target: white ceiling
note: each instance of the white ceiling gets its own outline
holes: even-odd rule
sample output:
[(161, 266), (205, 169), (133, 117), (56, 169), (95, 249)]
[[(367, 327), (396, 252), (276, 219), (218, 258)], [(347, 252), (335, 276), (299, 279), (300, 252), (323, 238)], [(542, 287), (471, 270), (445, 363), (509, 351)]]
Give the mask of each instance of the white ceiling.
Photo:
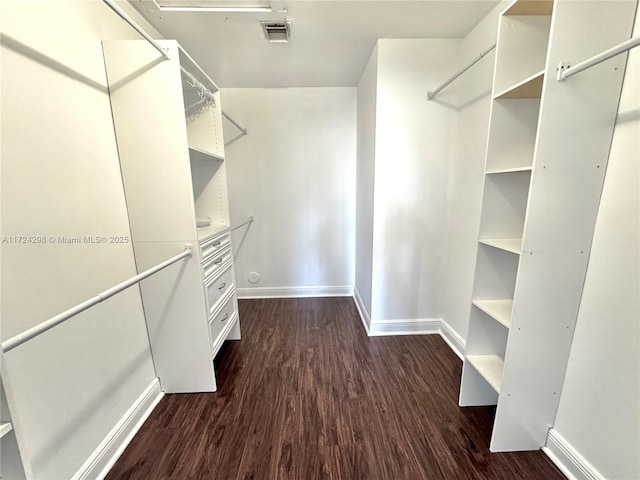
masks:
[(292, 37), (289, 43), (270, 43), (265, 39), (259, 21), (284, 20), (284, 13), (160, 12), (151, 0), (129, 0), (165, 38), (177, 40), (220, 87), (300, 87), (323, 86), (356, 86), (378, 38), (462, 38), (497, 4), (499, 0), (286, 0), (287, 17), (292, 23)]

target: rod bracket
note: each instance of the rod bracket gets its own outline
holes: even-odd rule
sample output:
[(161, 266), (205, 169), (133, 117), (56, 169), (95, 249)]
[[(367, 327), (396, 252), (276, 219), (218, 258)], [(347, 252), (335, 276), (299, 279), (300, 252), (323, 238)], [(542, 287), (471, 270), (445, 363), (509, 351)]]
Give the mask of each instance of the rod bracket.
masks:
[(192, 253), (193, 249), (191, 244), (185, 244), (184, 246), (184, 250), (185, 252), (189, 252), (190, 256)]
[(557, 73), (557, 81), (563, 81), (565, 80), (564, 75), (563, 77), (565, 71), (566, 71), (570, 68), (571, 64), (567, 61), (560, 61), (556, 69)]

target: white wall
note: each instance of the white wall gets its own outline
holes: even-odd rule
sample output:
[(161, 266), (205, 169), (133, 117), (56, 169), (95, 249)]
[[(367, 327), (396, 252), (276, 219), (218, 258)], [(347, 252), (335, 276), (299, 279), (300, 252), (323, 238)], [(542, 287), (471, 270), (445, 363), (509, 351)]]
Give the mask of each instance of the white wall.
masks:
[(373, 249), (373, 229), (374, 197), (376, 120), (377, 74), (377, 46), (376, 44), (359, 82), (357, 94), (357, 150), (356, 191), (355, 290), (361, 301), (365, 316), (371, 318), (371, 301)]
[[(491, 90), (495, 58), (494, 49), (448, 87), (432, 101), (456, 111), (458, 121), (455, 141), (456, 149), (450, 164), (451, 173), (447, 200), (450, 206), (449, 219), (446, 232), (446, 251), (442, 258), (442, 313), (444, 321), (461, 337), (466, 339), (470, 313), (480, 217), (485, 158), (491, 100)], [(499, 15), (507, 2), (503, 2), (491, 11), (461, 42), (459, 53), (451, 63), (450, 70), (452, 74), (476, 59), (482, 52), (496, 41)]]
[[(637, 455), (640, 450), (640, 319), (640, 171), (638, 163), (640, 156), (638, 140), (640, 136), (640, 52), (637, 48), (630, 53), (596, 226), (580, 309), (561, 398), (554, 428), (589, 463), (605, 478), (620, 480), (640, 478), (640, 462)], [(636, 17), (634, 36), (640, 35), (640, 23)]]
[(439, 318), (442, 314), (440, 302), (441, 276), (441, 258), (446, 250), (445, 233), (449, 214), (448, 192), (447, 188), (451, 157), (455, 151), (456, 115), (451, 109), (426, 100), (426, 91), (446, 79), (451, 73), (451, 59), (456, 57), (461, 40), (418, 39), (406, 40), (378, 40), (378, 68), (376, 118), (374, 242), (373, 255), (372, 320), (393, 320)]
[[(253, 89), (222, 89), (222, 102), (225, 111), (250, 132), (227, 146), (226, 153), (230, 210), (232, 225), (237, 225), (253, 215), (255, 220), (252, 226), (234, 231), (233, 241), (236, 259), (237, 284), (240, 296), (350, 293), (354, 283), (356, 115), (356, 88), (313, 88)], [(225, 121), (225, 139), (228, 144), (239, 131)], [(252, 286), (246, 278), (251, 271), (260, 274), (260, 282)]]
[[(101, 39), (138, 37), (135, 32), (101, 2), (49, 1), (2, 1), (2, 141), (2, 238), (33, 235), (43, 243), (12, 243), (10, 239), (1, 244), (2, 316), (2, 340), (6, 339), (137, 273), (131, 244), (62, 244), (57, 236), (130, 236), (102, 55)], [(135, 286), (16, 349), (4, 355), (3, 376), (22, 453), (34, 478), (70, 478), (155, 378), (139, 292)], [(138, 15), (127, 6), (134, 18)]]

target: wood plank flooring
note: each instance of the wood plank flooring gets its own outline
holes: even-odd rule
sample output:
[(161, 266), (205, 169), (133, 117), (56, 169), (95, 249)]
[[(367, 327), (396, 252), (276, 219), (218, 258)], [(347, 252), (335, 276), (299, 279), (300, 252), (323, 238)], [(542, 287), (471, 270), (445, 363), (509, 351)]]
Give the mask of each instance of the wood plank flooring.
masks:
[(494, 409), (487, 407), (459, 408), (457, 402), (462, 363), (438, 335), (420, 336), (367, 337), (351, 298), (241, 300), (239, 304), (243, 340), (227, 343), (216, 360), (219, 392), (211, 394), (166, 395), (112, 469), (106, 479), (288, 479), (303, 480), (326, 479), (365, 480), (406, 479), (516, 479), (549, 480), (565, 478), (542, 452), (490, 453), (488, 449)]

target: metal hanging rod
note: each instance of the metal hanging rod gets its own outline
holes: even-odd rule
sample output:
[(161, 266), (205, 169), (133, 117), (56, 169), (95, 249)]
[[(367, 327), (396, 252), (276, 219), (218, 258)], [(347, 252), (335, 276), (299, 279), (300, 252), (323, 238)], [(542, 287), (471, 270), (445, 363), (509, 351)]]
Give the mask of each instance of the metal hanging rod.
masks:
[(233, 227), (231, 227), (230, 231), (233, 231), (240, 228), (245, 225), (250, 224), (254, 221), (254, 217), (252, 216), (250, 216), (248, 220), (240, 224)]
[(102, 0), (103, 2), (124, 20), (143, 37), (155, 48), (162, 54), (165, 60), (169, 60), (170, 58), (166, 50), (164, 49), (148, 34), (123, 10), (112, 0)]
[(572, 67), (568, 62), (560, 62), (558, 69), (558, 81), (562, 81), (578, 73), (591, 67), (640, 45), (640, 36), (630, 39), (601, 53), (579, 63)]
[(199, 65), (180, 44), (177, 44), (179, 51), (190, 61), (193, 66), (195, 66), (205, 79), (210, 83), (213, 88), (214, 92), (220, 91), (217, 85)]
[(239, 125), (236, 121), (223, 111), (222, 110), (222, 115), (231, 123), (242, 132), (243, 136), (248, 134), (247, 129)]
[(184, 67), (180, 66), (180, 68), (183, 74), (188, 80), (188, 84), (196, 89), (201, 100), (187, 107), (186, 107), (185, 111), (191, 108), (204, 102), (208, 105), (216, 106), (215, 98), (213, 93), (192, 74), (187, 70)]
[(184, 258), (192, 255), (192, 246), (187, 244), (183, 252), (129, 279), (88, 299), (81, 303), (37, 325), (1, 343), (2, 351), (6, 353), (63, 322), (135, 284), (176, 262)]
[(469, 64), (462, 69), (457, 72), (437, 88), (433, 91), (427, 92), (427, 100), (432, 100), (439, 92), (445, 88), (459, 77), (469, 69), (490, 52), (496, 47), (495, 43), (481, 53), (478, 57)]

